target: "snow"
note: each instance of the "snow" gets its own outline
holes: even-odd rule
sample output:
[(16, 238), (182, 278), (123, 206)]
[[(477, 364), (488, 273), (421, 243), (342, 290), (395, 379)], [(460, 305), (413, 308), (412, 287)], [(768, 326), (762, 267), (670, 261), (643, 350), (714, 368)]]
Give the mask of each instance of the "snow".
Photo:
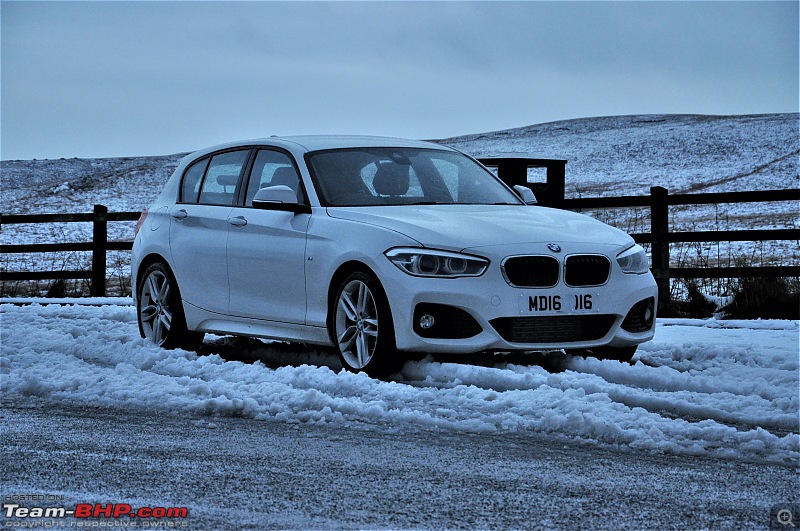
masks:
[(81, 298), (71, 297), (60, 298), (56, 297), (43, 299), (35, 297), (6, 297), (2, 299), (2, 303), (7, 304), (25, 305), (34, 304), (53, 304), (76, 305), (89, 305), (93, 306), (110, 305), (128, 306), (133, 304), (132, 298), (128, 297), (85, 297)]
[[(673, 193), (798, 188), (800, 137), (798, 113), (740, 116), (668, 115), (641, 115), (586, 118), (540, 124), (514, 129), (435, 140), (477, 157), (515, 153), (536, 158), (566, 159), (566, 197), (646, 194), (653, 185), (665, 186)], [(0, 187), (4, 191), (0, 206), (4, 214), (55, 212), (89, 212), (96, 203), (107, 205), (110, 211), (139, 211), (151, 205), (184, 153), (166, 156), (26, 161), (0, 161)], [(772, 217), (796, 210), (780, 205)], [(750, 215), (764, 212), (762, 206), (750, 209)], [(721, 209), (720, 218), (725, 219), (726, 209)]]
[[(798, 322), (789, 321), (741, 321), (660, 319), (655, 340), (640, 347), (633, 366), (608, 361), (563, 357), (563, 372), (551, 373), (536, 364), (513, 363), (501, 358), (477, 365), (447, 363), (430, 358), (407, 363), (393, 381), (384, 382), (345, 372), (330, 352), (298, 349), (275, 343), (208, 336), (201, 355), (183, 351), (163, 351), (139, 338), (131, 299), (56, 299), (46, 306), (23, 298), (1, 300), (0, 388), (7, 396), (41, 396), (70, 403), (156, 409), (180, 416), (241, 416), (272, 421), (334, 425), (397, 426), (457, 432), (541, 434), (600, 446), (685, 455), (703, 455), (797, 465), (800, 454), (798, 429)], [(652, 184), (666, 186), (672, 192), (726, 191), (798, 187), (798, 114), (728, 117), (694, 116), (630, 116), (580, 119), (439, 141), (478, 157), (517, 152), (530, 156), (568, 159), (566, 197), (644, 194)], [(2, 213), (90, 212), (94, 203), (106, 204), (110, 211), (139, 211), (151, 204), (181, 156), (45, 161), (1, 161)], [(795, 201), (782, 203), (675, 207), (671, 209), (672, 230), (795, 228), (799, 222)], [(797, 263), (796, 242), (673, 245), (673, 265), (692, 265), (695, 260), (731, 265), (743, 253), (758, 263)], [(6, 225), (2, 244), (90, 240), (90, 223)], [(89, 253), (4, 255), (3, 270), (87, 269)], [(611, 209), (592, 213), (600, 219), (632, 232), (648, 230), (648, 217), (637, 210)], [(109, 253), (108, 277), (122, 292), (129, 273), (129, 253)], [(110, 240), (131, 240), (134, 222), (109, 223)]]
[[(450, 363), (428, 359), (410, 362), (389, 382), (342, 371), (335, 356), (326, 351), (307, 351), (280, 344), (208, 335), (201, 356), (183, 350), (162, 350), (139, 337), (134, 307), (127, 305), (94, 306), (33, 304), (24, 306), (1, 304), (2, 340), (0, 367), (2, 392), (9, 397), (39, 396), (66, 403), (158, 410), (179, 416), (242, 417), (280, 422), (369, 427), (375, 426), (476, 433), (544, 434), (554, 439), (636, 451), (772, 462), (797, 466), (800, 455), (798, 420), (798, 323), (793, 321), (735, 321), (659, 319), (656, 340), (641, 346), (634, 366), (610, 361), (564, 357), (564, 372), (550, 373), (540, 366), (489, 359), (486, 366)], [(254, 364), (234, 360), (259, 359)]]
[(479, 157), (515, 153), (527, 154), (543, 158), (567, 159), (567, 197), (607, 195), (645, 195), (651, 185), (665, 186), (672, 193), (687, 193), (789, 188), (798, 186), (798, 154), (800, 150), (799, 114), (785, 114), (738, 116), (666, 115), (641, 115), (588, 118), (545, 123), (509, 130), (450, 138), (439, 141)]

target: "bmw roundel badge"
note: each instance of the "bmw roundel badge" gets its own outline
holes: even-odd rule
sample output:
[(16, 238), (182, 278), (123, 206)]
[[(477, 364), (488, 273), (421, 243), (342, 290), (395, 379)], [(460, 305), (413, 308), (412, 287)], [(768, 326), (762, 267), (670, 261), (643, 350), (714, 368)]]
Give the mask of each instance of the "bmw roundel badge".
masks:
[(555, 253), (557, 253), (561, 251), (561, 247), (557, 244), (553, 243), (551, 243), (547, 245), (548, 249)]

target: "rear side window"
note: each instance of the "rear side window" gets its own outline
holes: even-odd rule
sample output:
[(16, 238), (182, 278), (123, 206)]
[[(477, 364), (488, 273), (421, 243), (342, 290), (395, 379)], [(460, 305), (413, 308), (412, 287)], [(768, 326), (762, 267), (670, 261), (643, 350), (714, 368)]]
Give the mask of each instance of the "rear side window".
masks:
[(233, 205), (238, 181), (243, 167), (247, 160), (250, 151), (249, 150), (232, 151), (213, 156), (210, 160), (199, 194), (199, 203), (211, 205)]
[(188, 203), (197, 203), (199, 192), (203, 176), (208, 165), (209, 159), (203, 159), (189, 167), (184, 174), (181, 192), (181, 202)]

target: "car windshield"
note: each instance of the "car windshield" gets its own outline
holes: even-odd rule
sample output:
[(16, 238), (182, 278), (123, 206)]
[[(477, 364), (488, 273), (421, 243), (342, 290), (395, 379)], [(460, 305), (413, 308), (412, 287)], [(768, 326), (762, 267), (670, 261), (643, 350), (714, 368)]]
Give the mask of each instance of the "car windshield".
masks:
[(321, 151), (309, 153), (307, 159), (314, 184), (322, 206), (368, 206), (391, 205), (447, 204), (498, 204), (521, 205), (521, 201), (493, 175), (474, 161), (460, 153), (435, 149), (387, 148), (353, 148)]

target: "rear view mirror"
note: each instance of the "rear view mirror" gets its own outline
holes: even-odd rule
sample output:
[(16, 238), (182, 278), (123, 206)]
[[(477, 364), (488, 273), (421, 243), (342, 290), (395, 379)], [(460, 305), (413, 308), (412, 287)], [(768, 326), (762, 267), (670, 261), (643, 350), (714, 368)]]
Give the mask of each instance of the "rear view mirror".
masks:
[(533, 192), (530, 188), (520, 185), (516, 185), (512, 187), (517, 193), (520, 198), (528, 205), (534, 205), (538, 203)]
[(288, 186), (284, 185), (277, 185), (264, 188), (257, 191), (253, 199), (252, 205), (255, 209), (289, 211), (296, 214), (301, 213), (311, 213), (310, 207), (299, 203), (297, 197), (297, 192)]

